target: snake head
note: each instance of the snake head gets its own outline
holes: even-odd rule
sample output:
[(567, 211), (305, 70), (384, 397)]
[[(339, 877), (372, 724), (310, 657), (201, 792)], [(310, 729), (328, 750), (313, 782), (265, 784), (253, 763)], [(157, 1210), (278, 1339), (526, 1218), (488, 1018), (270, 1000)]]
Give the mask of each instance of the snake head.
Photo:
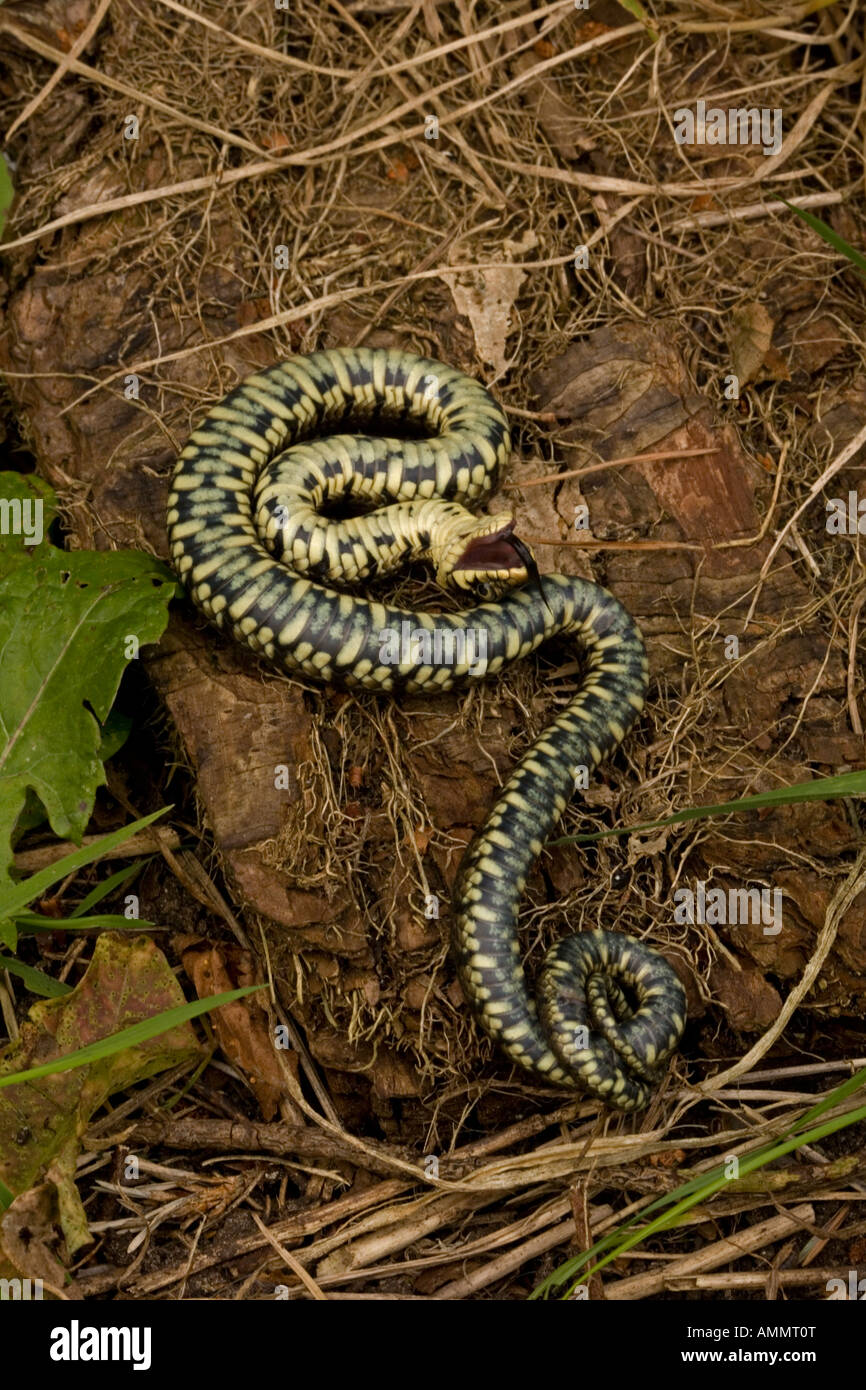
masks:
[(527, 581), (537, 583), (546, 606), (550, 610), (537, 564), (530, 548), (518, 537), (513, 534), (515, 522), (513, 518), (508, 518), (504, 525), (472, 537), (453, 566), (451, 580), (456, 587), (470, 590), (481, 599), (497, 598), (509, 589)]

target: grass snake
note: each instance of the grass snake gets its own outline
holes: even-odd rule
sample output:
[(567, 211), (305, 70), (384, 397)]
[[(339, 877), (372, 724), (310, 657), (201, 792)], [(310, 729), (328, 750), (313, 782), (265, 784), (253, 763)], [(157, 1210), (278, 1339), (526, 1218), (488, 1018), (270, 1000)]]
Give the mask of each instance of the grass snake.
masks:
[[(463, 990), (480, 1023), (514, 1063), (551, 1082), (582, 1089), (623, 1112), (644, 1107), (685, 1026), (685, 996), (676, 974), (661, 954), (623, 934), (595, 929), (563, 938), (547, 953), (532, 997), (521, 964), (516, 922), (527, 875), (580, 780), (619, 744), (643, 706), (647, 682), (646, 650), (635, 622), (609, 591), (578, 578), (547, 573), (542, 580), (508, 513), (479, 517), (470, 510), (489, 494), (511, 451), (504, 411), (480, 384), (442, 363), (390, 349), (332, 349), (294, 358), (249, 376), (205, 417), (178, 458), (166, 518), (173, 565), (192, 598), (211, 621), (278, 667), (322, 683), (399, 695), (443, 691), (494, 676), (556, 636), (572, 636), (585, 669), (577, 691), (515, 767), (462, 860), (453, 891), (453, 943)], [(457, 613), (408, 612), (348, 591), (420, 557), (432, 563), (440, 584), (466, 596), (473, 606)], [(360, 513), (339, 518), (334, 506)]]

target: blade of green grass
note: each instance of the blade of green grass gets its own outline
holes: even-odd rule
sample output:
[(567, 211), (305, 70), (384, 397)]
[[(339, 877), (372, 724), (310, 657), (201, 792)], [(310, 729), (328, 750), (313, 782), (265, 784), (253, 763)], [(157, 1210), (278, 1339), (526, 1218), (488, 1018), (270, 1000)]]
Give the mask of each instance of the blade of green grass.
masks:
[[(653, 1234), (677, 1224), (681, 1216), (696, 1205), (712, 1196), (729, 1181), (727, 1164), (720, 1164), (650, 1203), (586, 1251), (564, 1263), (533, 1291), (529, 1298), (544, 1297), (579, 1273), (585, 1280), (626, 1251)], [(866, 1105), (814, 1127), (813, 1121), (866, 1084), (866, 1071), (861, 1071), (836, 1087), (815, 1106), (798, 1118), (781, 1139), (770, 1141), (738, 1161), (738, 1176), (746, 1176), (805, 1144), (809, 1144), (866, 1119)], [(653, 1222), (635, 1227), (653, 1212), (665, 1209)], [(601, 1258), (584, 1273), (584, 1268), (595, 1257)]]
[[(639, 1231), (628, 1237), (587, 1271), (586, 1278), (603, 1268), (622, 1253), (657, 1232), (675, 1226), (680, 1216), (724, 1187), (728, 1179), (724, 1170), (703, 1187), (675, 1205)], [(776, 1145), (770, 1153), (753, 1155), (740, 1161), (738, 1168), (738, 1176), (744, 1176), (807, 1144), (812, 1144), (838, 1131), (866, 1119), (866, 1105), (797, 1135), (784, 1143)]]
[(584, 843), (608, 837), (635, 834), (680, 823), (755, 809), (849, 796), (866, 795), (866, 772), (850, 772), (775, 789), (718, 805), (694, 807), (653, 822), (558, 838), (546, 842), (547, 847), (569, 843)]
[(654, 42), (658, 41), (659, 35), (652, 25), (650, 17), (640, 0), (619, 0), (620, 6), (642, 23), (643, 23), (648, 33)]
[(800, 1129), (816, 1120), (861, 1088), (866, 1082), (866, 1070), (861, 1070), (837, 1086), (826, 1096), (796, 1121), (789, 1133)]
[(0, 955), (0, 969), (5, 969), (21, 978), (29, 991), (43, 997), (59, 997), (70, 992), (73, 987), (52, 978), (41, 971), (25, 964), (12, 957)]
[(169, 811), (172, 807), (165, 807), (104, 837), (92, 844), (63, 857), (20, 883), (4, 890), (0, 896), (0, 919), (7, 919), (26, 907), (49, 888), (72, 872), (98, 860), (107, 852), (120, 846), (138, 832)]
[(232, 990), (180, 1005), (128, 1027), (46, 1064), (8, 1075), (0, 1077), (0, 1089), (75, 1068), (113, 1055), (129, 1047), (133, 1047), (196, 1017), (237, 999), (266, 988), (266, 983)]
[(88, 895), (76, 907), (70, 915), (73, 918), (84, 916), (89, 910), (115, 889), (121, 887), (153, 859), (151, 855), (122, 868), (94, 887)]
[[(711, 1194), (706, 1187), (720, 1177), (726, 1178), (725, 1165), (718, 1165), (712, 1169), (682, 1184), (672, 1192), (657, 1198), (625, 1221), (617, 1230), (608, 1234), (588, 1251), (561, 1266), (560, 1270), (578, 1268), (596, 1254), (615, 1246), (614, 1256), (622, 1248), (618, 1243), (622, 1233), (644, 1220), (651, 1213), (669, 1206), (692, 1193), (698, 1193), (701, 1200)], [(866, 1071), (860, 1071), (836, 1087), (815, 1106), (798, 1118), (779, 1140), (772, 1140), (756, 1149), (741, 1162), (750, 1164), (749, 1172), (766, 1165), (782, 1154), (781, 1146), (792, 1135), (796, 1145), (806, 1142), (801, 1131), (815, 1119), (840, 1103), (866, 1083)], [(840, 1118), (839, 1128), (856, 1122), (849, 1113)], [(555, 1270), (550, 1279), (555, 1279), (560, 1272)], [(641, 1227), (641, 1240), (646, 1229)]]
[(866, 257), (855, 249), (827, 223), (807, 210), (783, 199), (781, 201), (828, 244), (851, 263), (862, 277), (866, 278)]
[(31, 933), (92, 930), (96, 929), (124, 931), (142, 929), (155, 929), (155, 923), (146, 919), (131, 919), (119, 914), (101, 914), (84, 917), (64, 919), (51, 918), (30, 912), (23, 912), (12, 917), (19, 929), (19, 933), (23, 935)]

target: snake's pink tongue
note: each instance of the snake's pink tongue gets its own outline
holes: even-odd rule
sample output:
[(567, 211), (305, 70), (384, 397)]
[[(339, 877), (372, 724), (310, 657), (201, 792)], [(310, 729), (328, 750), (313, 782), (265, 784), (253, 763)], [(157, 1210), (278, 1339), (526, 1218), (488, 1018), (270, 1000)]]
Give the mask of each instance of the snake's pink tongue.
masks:
[(472, 538), (453, 569), (457, 570), (472, 569), (484, 570), (515, 568), (521, 563), (519, 554), (513, 542), (512, 537), (514, 523), (510, 522), (504, 527), (488, 535)]

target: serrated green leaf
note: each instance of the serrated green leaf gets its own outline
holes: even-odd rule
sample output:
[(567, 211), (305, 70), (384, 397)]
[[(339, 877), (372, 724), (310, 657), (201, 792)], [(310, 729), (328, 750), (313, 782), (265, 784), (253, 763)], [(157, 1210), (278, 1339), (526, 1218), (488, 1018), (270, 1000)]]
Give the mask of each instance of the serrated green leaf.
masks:
[(58, 506), (56, 495), (48, 483), (37, 475), (2, 472), (0, 476), (0, 572), (3, 567), (3, 556), (8, 555), (20, 555), (30, 553), (42, 547), (49, 548), (48, 531), (57, 514)]
[(37, 796), (56, 835), (80, 841), (104, 775), (101, 758), (102, 726), (107, 721), (124, 669), (140, 647), (159, 640), (167, 621), (167, 607), (175, 589), (175, 578), (162, 563), (140, 552), (63, 552), (44, 542), (45, 508), (37, 525), (36, 506), (48, 498), (21, 495), (23, 480), (14, 474), (0, 474), (0, 533), (0, 589), (0, 887), (9, 880), (13, 833), (31, 793)]
[(25, 800), (12, 833), (11, 839), (13, 848), (22, 837), (45, 822), (45, 812), (39, 799), (33, 792), (28, 789)]
[(131, 718), (115, 709), (111, 709), (106, 720), (102, 723), (100, 731), (101, 735), (99, 751), (99, 758), (101, 762), (105, 763), (119, 751), (125, 744), (131, 731), (133, 723)]

